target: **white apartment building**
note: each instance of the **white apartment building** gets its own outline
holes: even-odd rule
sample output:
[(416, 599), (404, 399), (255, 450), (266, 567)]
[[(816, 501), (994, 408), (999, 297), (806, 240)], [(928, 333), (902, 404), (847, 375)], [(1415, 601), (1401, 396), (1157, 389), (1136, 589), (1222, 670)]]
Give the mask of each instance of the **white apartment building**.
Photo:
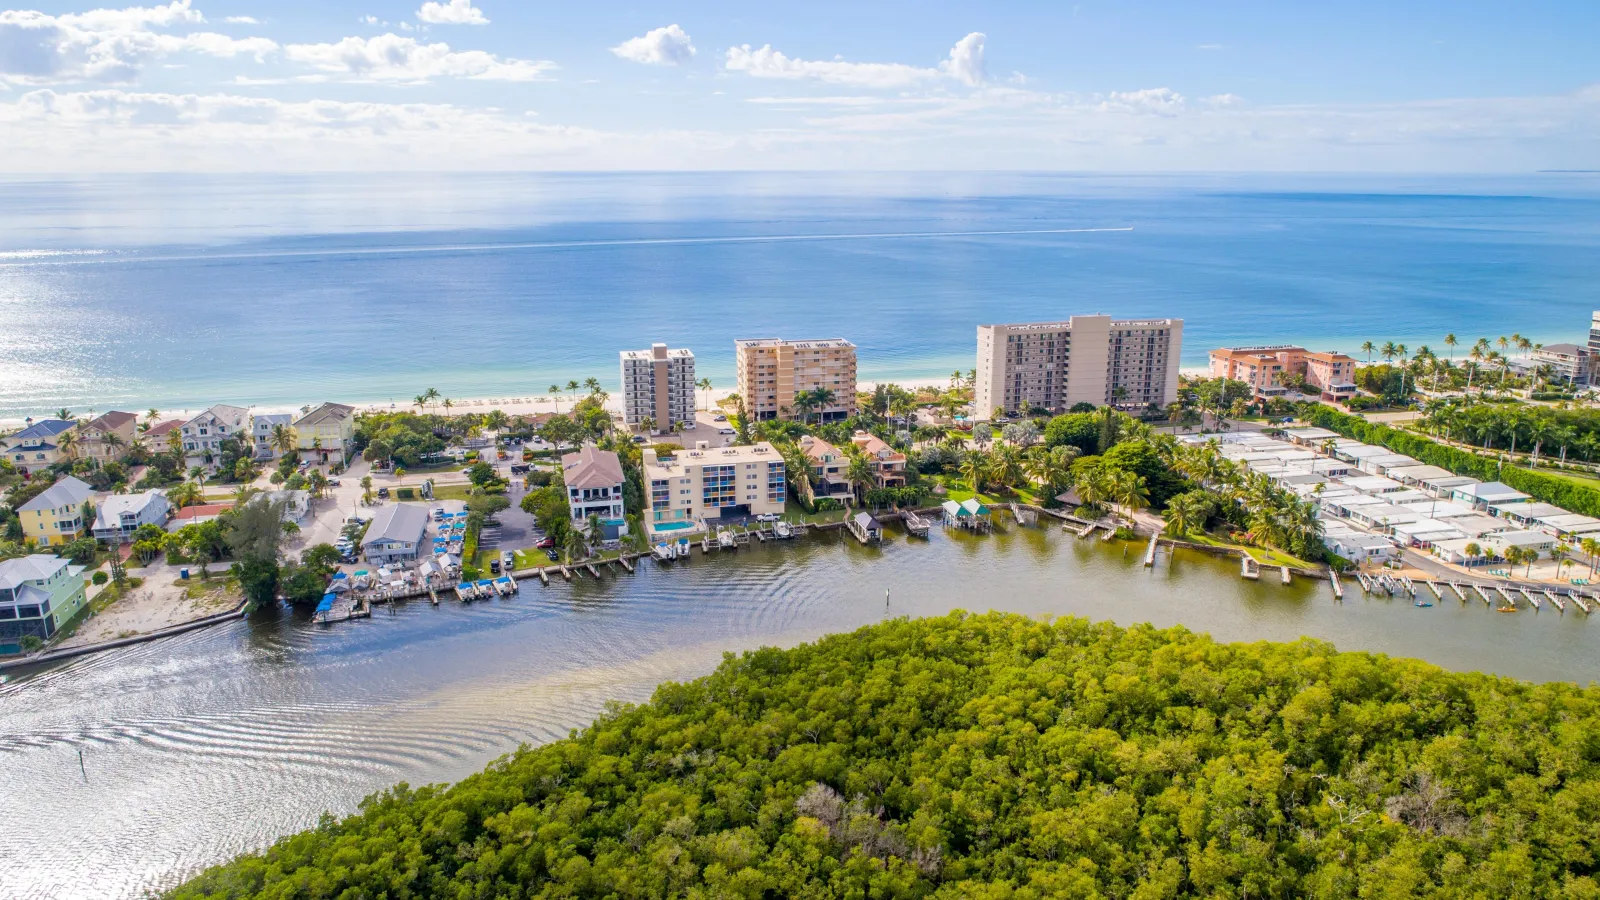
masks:
[(703, 440), (693, 449), (679, 451), (670, 459), (659, 458), (654, 448), (643, 450), (644, 476), (649, 488), (650, 513), (646, 518), (647, 532), (652, 539), (674, 538), (705, 530), (706, 521), (741, 515), (778, 514), (784, 511), (787, 491), (785, 465), (781, 454), (766, 441), (752, 445), (712, 448)]
[(1168, 404), (1176, 398), (1183, 323), (1181, 319), (1114, 320), (1108, 315), (1073, 316), (1063, 322), (987, 325), (978, 326), (974, 416), (986, 419), (998, 408), (1010, 413), (1039, 407), (1058, 414), (1079, 403), (1133, 407)]
[(622, 402), (625, 422), (629, 429), (638, 429), (645, 418), (651, 419), (657, 431), (669, 431), (674, 423), (686, 423), (691, 425), (695, 422), (696, 396), (695, 357), (689, 349), (669, 349), (665, 343), (655, 343), (649, 350), (621, 351)]
[[(737, 389), (752, 420), (817, 416), (823, 422), (841, 421), (856, 413), (856, 345), (842, 338), (821, 340), (795, 341), (769, 338), (735, 340)], [(827, 391), (828, 401), (818, 406), (810, 404), (820, 391)]]

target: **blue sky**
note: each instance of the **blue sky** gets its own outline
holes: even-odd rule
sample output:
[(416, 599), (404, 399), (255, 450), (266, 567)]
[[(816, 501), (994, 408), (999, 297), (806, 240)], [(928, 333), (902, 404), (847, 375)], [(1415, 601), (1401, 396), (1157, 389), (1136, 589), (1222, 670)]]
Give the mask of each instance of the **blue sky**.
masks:
[(1525, 171), (1543, 168), (1600, 168), (1600, 2), (1281, 2), (877, 3), (733, 4), (700, 2), (568, 3), (443, 0), (346, 3), (181, 0), (133, 7), (54, 3), (0, 9), (0, 163), (15, 171), (797, 168), (1334, 171)]

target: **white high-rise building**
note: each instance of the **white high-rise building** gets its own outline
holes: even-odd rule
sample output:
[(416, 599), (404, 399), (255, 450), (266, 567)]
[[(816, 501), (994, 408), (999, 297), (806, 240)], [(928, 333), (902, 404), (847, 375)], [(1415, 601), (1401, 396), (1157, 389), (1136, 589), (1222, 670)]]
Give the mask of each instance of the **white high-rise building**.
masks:
[(665, 343), (655, 343), (649, 350), (621, 351), (622, 401), (625, 423), (630, 429), (637, 429), (646, 418), (652, 420), (657, 431), (668, 431), (676, 422), (691, 425), (695, 422), (696, 397), (695, 358), (689, 349), (669, 349)]
[(1009, 413), (1041, 408), (1053, 413), (1063, 412), (1080, 403), (1134, 407), (1166, 404), (1176, 399), (1182, 329), (1182, 319), (1115, 320), (1105, 315), (1088, 315), (1057, 322), (978, 326), (974, 416), (987, 420), (997, 408)]

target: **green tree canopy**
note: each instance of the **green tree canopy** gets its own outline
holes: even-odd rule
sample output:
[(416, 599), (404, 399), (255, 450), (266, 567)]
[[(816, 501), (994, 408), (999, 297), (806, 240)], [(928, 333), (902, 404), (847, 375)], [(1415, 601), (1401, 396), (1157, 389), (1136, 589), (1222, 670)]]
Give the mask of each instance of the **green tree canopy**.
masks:
[(1449, 672), (1423, 662), (1336, 651), (1322, 642), (1221, 644), (1186, 630), (955, 614), (939, 619), (889, 622), (796, 648), (727, 655), (715, 674), (688, 684), (663, 684), (645, 707), (616, 706), (575, 737), (510, 755), (453, 787), (397, 788), (366, 800), (359, 811), (207, 872), (171, 893), (173, 898), (403, 898), (706, 897), (911, 898), (1414, 897), (1594, 897), (1600, 790), (1600, 690)]

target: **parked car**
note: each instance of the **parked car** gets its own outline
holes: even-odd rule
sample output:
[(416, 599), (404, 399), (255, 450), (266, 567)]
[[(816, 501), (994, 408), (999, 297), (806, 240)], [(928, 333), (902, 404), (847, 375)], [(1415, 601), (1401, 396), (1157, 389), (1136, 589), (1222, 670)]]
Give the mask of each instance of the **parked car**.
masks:
[(508, 573), (515, 569), (515, 554), (511, 551), (502, 551), (501, 558), (501, 566), (502, 570)]
[(632, 439), (633, 442), (637, 444), (644, 444), (648, 442), (648, 439), (643, 435), (635, 435)]
[(377, 492), (378, 497), (382, 499), (388, 499), (390, 495), (390, 490), (386, 487), (380, 487)]
[(727, 421), (727, 416), (719, 414), (713, 417), (713, 421), (718, 422), (723, 422)]
[(499, 575), (501, 571), (501, 562), (498, 558), (490, 559), (489, 567), (490, 573), (494, 575)]
[(330, 478), (327, 482), (329, 486), (334, 487), (340, 487), (341, 485), (340, 479), (336, 478)]
[(769, 513), (765, 514), (759, 514), (755, 516), (755, 520), (763, 522), (774, 522), (780, 520), (781, 517), (777, 514), (773, 513)]
[(553, 548), (555, 544), (554, 538), (546, 537), (536, 543), (535, 547), (542, 549)]
[(546, 549), (545, 554), (552, 561), (559, 561), (560, 557), (559, 553), (555, 549), (551, 548), (552, 549)]
[(735, 430), (731, 428), (723, 428), (719, 430), (719, 434), (727, 436), (731, 436), (736, 434)]

